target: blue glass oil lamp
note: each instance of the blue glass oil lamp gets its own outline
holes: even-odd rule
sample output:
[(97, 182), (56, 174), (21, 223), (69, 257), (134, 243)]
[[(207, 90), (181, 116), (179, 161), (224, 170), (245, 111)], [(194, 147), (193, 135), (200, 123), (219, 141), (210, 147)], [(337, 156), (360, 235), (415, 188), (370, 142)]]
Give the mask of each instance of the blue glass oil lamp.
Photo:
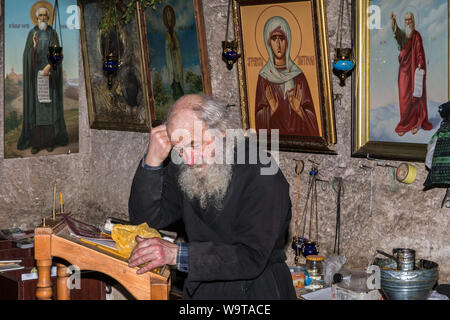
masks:
[(305, 257), (305, 258), (309, 255), (317, 255), (318, 253), (317, 247), (315, 242), (303, 237), (293, 237), (292, 245), (291, 246), (295, 253), (295, 263), (298, 264), (301, 256)]
[(56, 30), (56, 15), (58, 16), (59, 28), (59, 37), (61, 42), (61, 46), (59, 46), (58, 36), (56, 32), (52, 33), (53, 37), (53, 41), (54, 45), (48, 47), (47, 59), (53, 70), (56, 70), (59, 64), (62, 62), (63, 58), (62, 36), (61, 29), (59, 9), (58, 0), (55, 0), (55, 2), (53, 12), (53, 17), (52, 21), (54, 21), (55, 23), (55, 28)]
[(105, 57), (103, 64), (103, 70), (106, 72), (108, 81), (107, 80), (108, 86), (110, 90), (112, 86), (112, 81), (113, 77), (116, 73), (118, 71), (120, 62), (118, 58), (112, 53), (111, 53)]
[(340, 0), (340, 5), (338, 19), (338, 24), (336, 38), (335, 54), (333, 62), (333, 73), (339, 78), (341, 87), (345, 86), (345, 81), (351, 74), (355, 67), (355, 61), (352, 55), (352, 48), (346, 48), (342, 46), (343, 32), (344, 10), (347, 6), (348, 24), (351, 25), (351, 12), (349, 2), (348, 0)]
[(229, 0), (228, 3), (227, 24), (226, 26), (225, 41), (222, 41), (222, 59), (226, 64), (228, 70), (232, 69), (234, 64), (240, 58), (241, 54), (237, 52), (237, 46), (238, 48), (236, 41), (228, 41), (229, 22), (231, 6), (231, 0)]
[(335, 51), (335, 57), (333, 63), (333, 72), (340, 80), (340, 86), (345, 86), (345, 80), (350, 76), (353, 71), (355, 67), (355, 63), (352, 57), (352, 48), (337, 48)]
[(233, 67), (234, 63), (238, 60), (241, 55), (236, 51), (237, 47), (237, 45), (235, 41), (222, 41), (222, 50), (223, 48), (222, 54), (222, 58), (225, 63), (226, 63), (228, 71), (229, 69), (230, 71)]

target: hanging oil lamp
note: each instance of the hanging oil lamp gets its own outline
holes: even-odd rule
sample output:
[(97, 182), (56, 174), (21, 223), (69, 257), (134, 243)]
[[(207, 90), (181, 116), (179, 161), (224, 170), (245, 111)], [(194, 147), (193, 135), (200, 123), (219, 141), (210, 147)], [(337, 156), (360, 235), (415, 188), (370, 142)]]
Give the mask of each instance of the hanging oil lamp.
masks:
[(344, 5), (344, 1), (346, 2), (347, 6), (347, 10), (349, 15), (351, 14), (349, 9), (348, 0), (341, 0), (340, 5), (340, 9), (339, 13), (337, 35), (335, 51), (335, 55), (333, 61), (333, 73), (339, 78), (340, 82), (340, 86), (345, 86), (345, 82), (347, 78), (351, 75), (355, 67), (355, 61), (352, 55), (352, 48), (342, 48), (342, 31), (343, 27)]
[(103, 64), (103, 70), (106, 72), (108, 81), (107, 80), (108, 86), (110, 90), (112, 87), (112, 83), (113, 77), (118, 70), (119, 68), (119, 59), (111, 53), (105, 57)]
[(232, 70), (233, 66), (237, 61), (241, 55), (237, 51), (237, 45), (236, 41), (229, 41), (228, 39), (229, 21), (231, 5), (231, 0), (229, 0), (228, 6), (227, 23), (225, 39), (225, 41), (222, 41), (222, 59), (226, 64), (228, 70)]
[[(56, 70), (59, 64), (62, 62), (63, 58), (62, 35), (61, 31), (60, 16), (59, 9), (58, 0), (55, 0), (55, 3), (53, 13), (53, 20), (55, 23), (55, 27), (56, 25), (56, 14), (58, 15), (59, 31), (60, 34), (59, 37), (61, 40), (61, 46), (56, 45), (60, 42), (56, 41), (59, 39), (53, 39), (53, 41), (54, 45), (48, 47), (48, 52), (47, 57), (48, 61), (52, 67), (53, 70)], [(56, 32), (53, 32), (53, 37), (57, 36)]]
[[(319, 253), (318, 246), (319, 248), (318, 219), (317, 192), (316, 184), (319, 171), (315, 164), (309, 172), (309, 179), (307, 197), (301, 218), (298, 222), (296, 235), (293, 239), (291, 246), (295, 253), (295, 261), (298, 266), (301, 256), (306, 257), (310, 255), (315, 255)], [(316, 233), (316, 241), (312, 240), (313, 236), (312, 231), (313, 227), (312, 223), (314, 214), (315, 215)], [(308, 209), (310, 214), (309, 221), (309, 234), (308, 238), (305, 237), (305, 233), (307, 224)], [(300, 224), (303, 224), (301, 236), (299, 236), (300, 232)]]
[(113, 82), (113, 78), (119, 69), (121, 64), (120, 57), (120, 45), (118, 31), (116, 26), (117, 46), (116, 45), (117, 55), (113, 53), (109, 46), (110, 42), (110, 28), (111, 16), (112, 2), (111, 0), (108, 15), (108, 30), (107, 35), (105, 41), (105, 46), (103, 64), (103, 69), (107, 76), (107, 80), (108, 88), (111, 89)]

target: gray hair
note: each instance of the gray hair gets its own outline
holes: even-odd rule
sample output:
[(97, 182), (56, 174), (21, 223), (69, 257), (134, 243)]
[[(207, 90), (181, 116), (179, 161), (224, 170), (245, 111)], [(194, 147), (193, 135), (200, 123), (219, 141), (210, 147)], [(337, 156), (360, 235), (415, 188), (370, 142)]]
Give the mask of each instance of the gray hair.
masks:
[(36, 16), (38, 19), (39, 15), (39, 10), (43, 9), (46, 10), (47, 14), (47, 15), (50, 19), (50, 12), (47, 8), (43, 7), (41, 7), (37, 9), (36, 12)]
[[(207, 125), (209, 129), (216, 129), (224, 133), (228, 129), (232, 129), (233, 125), (231, 120), (230, 113), (227, 109), (222, 103), (215, 99), (209, 96), (205, 95), (199, 95), (202, 99), (201, 104), (193, 104), (186, 107), (191, 109), (197, 117), (198, 119), (203, 121)], [(176, 102), (170, 109), (167, 114), (166, 118), (166, 122), (169, 121), (175, 108), (177, 104)]]

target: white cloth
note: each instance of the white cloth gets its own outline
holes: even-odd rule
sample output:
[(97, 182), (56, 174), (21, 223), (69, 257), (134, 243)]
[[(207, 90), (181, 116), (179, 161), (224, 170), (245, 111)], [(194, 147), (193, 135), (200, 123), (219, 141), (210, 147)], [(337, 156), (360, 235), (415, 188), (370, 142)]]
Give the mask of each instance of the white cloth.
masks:
[(433, 290), (427, 299), (428, 300), (449, 300), (449, 298), (445, 295), (441, 294), (434, 290)]
[[(285, 96), (288, 91), (294, 88), (294, 78), (303, 72), (292, 60), (290, 56), (291, 42), (291, 33), (289, 25), (286, 20), (278, 16), (274, 16), (267, 21), (264, 28), (264, 38), (265, 44), (269, 57), (268, 61), (259, 72), (259, 75), (274, 84), (284, 84), (284, 92)], [(285, 34), (287, 39), (286, 58), (286, 69), (280, 71), (275, 67), (273, 53), (270, 42), (271, 33), (279, 27)]]

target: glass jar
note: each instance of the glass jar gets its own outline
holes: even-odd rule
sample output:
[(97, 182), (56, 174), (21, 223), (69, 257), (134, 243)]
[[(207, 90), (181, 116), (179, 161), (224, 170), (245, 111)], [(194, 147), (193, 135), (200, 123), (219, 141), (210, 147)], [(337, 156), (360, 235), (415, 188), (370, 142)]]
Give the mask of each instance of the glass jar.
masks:
[(308, 255), (306, 258), (306, 269), (308, 273), (311, 280), (311, 283), (304, 288), (312, 291), (320, 289), (324, 287), (324, 270), (323, 265), (324, 257), (317, 255)]

